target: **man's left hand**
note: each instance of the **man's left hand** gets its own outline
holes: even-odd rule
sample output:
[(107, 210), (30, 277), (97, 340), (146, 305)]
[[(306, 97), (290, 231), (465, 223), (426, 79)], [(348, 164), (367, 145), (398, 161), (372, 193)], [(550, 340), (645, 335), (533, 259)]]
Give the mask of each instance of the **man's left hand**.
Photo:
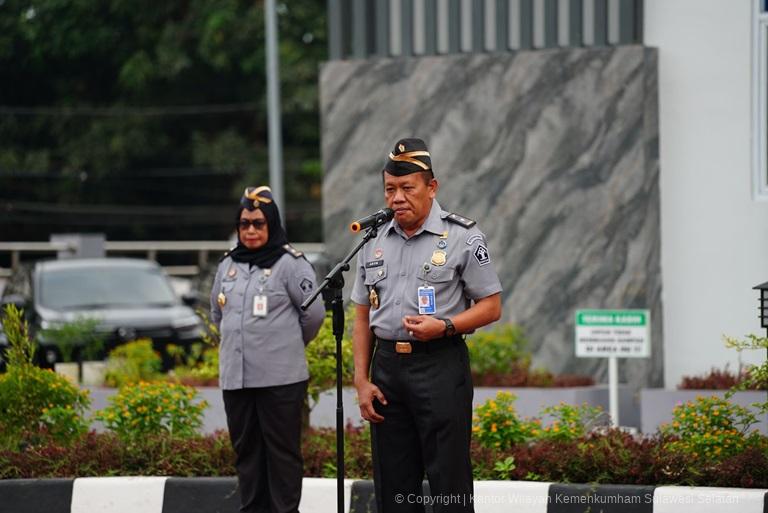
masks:
[(403, 325), (408, 332), (410, 336), (417, 340), (426, 341), (443, 337), (446, 329), (445, 323), (441, 320), (431, 316), (425, 315), (418, 315), (414, 316), (405, 316), (403, 319)]

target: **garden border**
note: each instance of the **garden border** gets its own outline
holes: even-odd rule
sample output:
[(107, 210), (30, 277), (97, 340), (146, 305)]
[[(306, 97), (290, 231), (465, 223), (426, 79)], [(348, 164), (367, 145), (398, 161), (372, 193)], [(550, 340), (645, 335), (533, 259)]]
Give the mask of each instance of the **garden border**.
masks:
[[(98, 477), (100, 478), (0, 480), (0, 505), (15, 513), (94, 513), (226, 513), (238, 511), (239, 501), (236, 477), (204, 478), (146, 477)], [(477, 513), (508, 513), (513, 506), (516, 513), (577, 513), (596, 505), (605, 513), (688, 513), (693, 506), (698, 513), (768, 513), (768, 489), (660, 486), (564, 484), (521, 481), (475, 481), (475, 508)], [(304, 478), (301, 513), (334, 513), (336, 509), (336, 479)], [(345, 513), (370, 513), (375, 511), (374, 490), (372, 480), (345, 480)], [(432, 508), (428, 504), (426, 511), (432, 513)]]

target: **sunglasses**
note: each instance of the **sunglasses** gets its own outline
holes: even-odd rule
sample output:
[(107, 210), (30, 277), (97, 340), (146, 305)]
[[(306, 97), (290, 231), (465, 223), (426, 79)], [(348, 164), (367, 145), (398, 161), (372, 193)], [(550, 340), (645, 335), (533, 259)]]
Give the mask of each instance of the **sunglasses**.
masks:
[(238, 224), (239, 229), (245, 231), (251, 226), (252, 226), (257, 230), (264, 228), (267, 224), (267, 221), (264, 219), (256, 219), (252, 220), (246, 219), (241, 219)]

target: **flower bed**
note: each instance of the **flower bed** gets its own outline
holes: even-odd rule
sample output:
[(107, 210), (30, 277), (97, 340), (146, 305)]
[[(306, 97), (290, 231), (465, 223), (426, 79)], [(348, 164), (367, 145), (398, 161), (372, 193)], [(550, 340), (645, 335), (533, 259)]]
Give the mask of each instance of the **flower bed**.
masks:
[[(691, 458), (684, 453), (666, 450), (675, 439), (661, 435), (637, 438), (615, 429), (564, 440), (549, 439), (527, 444), (519, 444), (500, 450), (484, 448), (476, 440), (471, 447), (475, 479), (512, 480), (653, 485), (671, 484), (755, 488), (768, 488), (768, 446), (748, 448), (738, 454), (715, 461)], [(180, 439), (161, 437), (145, 437), (140, 443), (126, 444), (113, 434), (92, 432), (70, 445), (53, 442), (30, 446), (18, 451), (0, 451), (0, 479), (125, 475), (207, 477), (234, 475), (234, 456), (226, 433)], [(309, 430), (303, 441), (306, 477), (335, 477), (335, 433), (332, 429)], [(370, 443), (367, 429), (347, 429), (345, 435), (345, 463), (347, 478), (371, 479)]]
[[(704, 397), (674, 408), (672, 422), (649, 436), (635, 436), (607, 427), (604, 411), (595, 406), (562, 404), (542, 409), (538, 417), (520, 417), (515, 407), (516, 396), (503, 391), (474, 409), (472, 452), (475, 479), (628, 484), (633, 485), (687, 485), (768, 488), (768, 437), (752, 430), (757, 415), (720, 397)], [(166, 382), (125, 384), (95, 416), (111, 431), (106, 433), (86, 432), (92, 419), (85, 417), (91, 399), (64, 378), (31, 365), (33, 349), (18, 312), (9, 310), (4, 326), (10, 344), (7, 373), (0, 375), (0, 479), (128, 475), (204, 477), (234, 475), (234, 456), (227, 435), (222, 431), (206, 436), (198, 434), (205, 406), (193, 388)], [(335, 430), (331, 429), (307, 429), (303, 441), (306, 477), (335, 477)], [(348, 426), (346, 433), (345, 465), (348, 478), (370, 478), (371, 466), (369, 429)], [(767, 374), (762, 367), (756, 376)]]

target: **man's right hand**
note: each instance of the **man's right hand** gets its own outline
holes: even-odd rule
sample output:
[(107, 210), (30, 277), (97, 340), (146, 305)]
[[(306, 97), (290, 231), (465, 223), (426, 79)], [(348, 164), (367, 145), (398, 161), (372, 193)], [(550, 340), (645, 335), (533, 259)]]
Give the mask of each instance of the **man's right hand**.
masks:
[(366, 381), (356, 386), (361, 417), (366, 420), (372, 423), (379, 423), (383, 421), (384, 417), (378, 414), (375, 410), (373, 403), (374, 398), (378, 400), (381, 404), (386, 405), (387, 403), (385, 396), (377, 386), (372, 383)]

